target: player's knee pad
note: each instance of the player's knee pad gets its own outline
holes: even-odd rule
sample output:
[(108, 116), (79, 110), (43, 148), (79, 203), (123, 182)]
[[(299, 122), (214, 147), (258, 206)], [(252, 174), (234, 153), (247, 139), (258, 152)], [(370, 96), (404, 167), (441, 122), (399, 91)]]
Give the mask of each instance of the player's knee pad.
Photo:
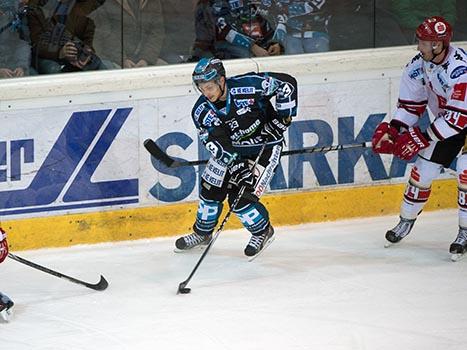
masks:
[(406, 186), (404, 194), (404, 200), (411, 203), (426, 203), (431, 193), (431, 187), (429, 188), (423, 188), (413, 184), (410, 181)]
[(441, 165), (418, 158), (411, 171), (409, 180), (404, 193), (404, 201), (408, 202), (409, 204), (426, 203), (431, 193), (431, 185), (434, 179), (438, 177), (442, 169)]
[(424, 189), (430, 188), (433, 181), (435, 179), (440, 175), (442, 169), (443, 169), (442, 165), (428, 161), (424, 159), (419, 157), (414, 164), (410, 174), (409, 182), (413, 185), (419, 188), (426, 188)]
[(418, 186), (410, 181), (407, 185), (404, 194), (404, 198), (401, 207), (400, 213), (401, 217), (408, 219), (415, 219), (422, 210), (428, 199), (431, 193), (431, 188), (423, 188)]
[(195, 224), (194, 223), (193, 230), (197, 233), (203, 235), (211, 234), (216, 226), (223, 207), (223, 203), (216, 201), (212, 201), (201, 199), (199, 202), (198, 207)]
[(236, 208), (234, 212), (242, 223), (245, 228), (253, 234), (258, 234), (266, 228), (269, 224), (269, 215), (267, 209), (259, 202), (254, 203), (249, 203), (244, 206)]
[(457, 175), (458, 187), (461, 189), (467, 189), (467, 154), (462, 154), (457, 160), (456, 171)]
[(458, 189), (458, 204), (459, 214), (458, 212), (459, 218), (459, 226), (463, 227), (467, 227), (467, 187), (462, 188), (460, 186)]
[(462, 227), (467, 227), (467, 154), (462, 154), (457, 160), (457, 164), (456, 168), (458, 187), (458, 198), (459, 220), (459, 225)]

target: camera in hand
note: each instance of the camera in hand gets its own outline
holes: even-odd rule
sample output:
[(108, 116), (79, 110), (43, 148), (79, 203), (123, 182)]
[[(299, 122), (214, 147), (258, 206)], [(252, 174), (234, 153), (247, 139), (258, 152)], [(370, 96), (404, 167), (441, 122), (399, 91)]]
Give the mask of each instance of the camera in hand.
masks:
[(80, 40), (74, 39), (73, 43), (78, 52), (77, 55), (77, 60), (80, 62), (86, 62), (90, 56), (89, 62), (81, 69), (71, 64), (66, 64), (62, 70), (63, 72), (82, 71), (95, 70), (99, 69), (101, 62), (100, 58), (95, 54), (91, 48)]

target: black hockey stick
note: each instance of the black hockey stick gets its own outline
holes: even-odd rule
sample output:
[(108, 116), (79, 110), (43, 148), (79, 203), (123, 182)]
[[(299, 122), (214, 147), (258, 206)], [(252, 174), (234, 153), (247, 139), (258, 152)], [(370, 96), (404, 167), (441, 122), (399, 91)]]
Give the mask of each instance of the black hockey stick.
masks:
[(21, 263), (39, 270), (44, 272), (69, 281), (86, 287), (98, 291), (104, 291), (108, 286), (108, 282), (101, 274), (99, 283), (94, 284), (88, 283), (74, 278), (61, 273), (42, 266), (11, 253), (9, 252), (8, 257)]
[[(174, 159), (161, 150), (159, 146), (151, 139), (146, 139), (144, 142), (144, 146), (149, 153), (168, 167), (173, 168), (188, 166), (202, 165), (207, 163), (209, 160), (183, 161), (178, 161)], [(318, 147), (313, 147), (293, 150), (283, 151), (280, 156), (287, 156), (301, 154), (334, 151), (357, 148), (364, 148), (371, 147), (371, 142), (361, 142), (363, 143), (351, 144), (341, 144), (328, 146)]]
[[(238, 194), (224, 218), (218, 229), (212, 237), (209, 243), (187, 279), (180, 283), (178, 287), (177, 293), (187, 294), (191, 292), (191, 289), (186, 287), (189, 282), (192, 278), (203, 260), (207, 254), (227, 222), (238, 204), (246, 188), (244, 185), (240, 189)], [(253, 173), (266, 147), (266, 143), (264, 143), (261, 148), (259, 153), (252, 168), (252, 173)]]

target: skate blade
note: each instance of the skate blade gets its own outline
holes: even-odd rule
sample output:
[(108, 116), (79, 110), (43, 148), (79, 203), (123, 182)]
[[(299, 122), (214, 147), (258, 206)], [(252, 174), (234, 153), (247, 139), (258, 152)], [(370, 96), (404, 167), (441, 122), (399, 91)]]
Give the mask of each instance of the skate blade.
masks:
[(5, 322), (9, 322), (11, 319), (13, 313), (12, 312), (11, 308), (7, 310), (6, 309), (0, 312), (0, 316)]
[(396, 244), (397, 243), (391, 243), (393, 242), (386, 241), (384, 245), (384, 248), (388, 248)]
[(264, 250), (274, 241), (275, 237), (274, 234), (265, 244), (261, 250), (255, 255), (248, 258), (248, 261), (251, 262), (256, 259), (259, 255), (261, 255)]
[(198, 252), (202, 251), (206, 249), (207, 245), (201, 245), (203, 246), (198, 246), (188, 249), (183, 250), (176, 248), (174, 248), (174, 253), (181, 254), (192, 252)]
[(455, 253), (451, 255), (451, 261), (456, 262), (462, 259), (465, 255), (466, 254), (459, 253)]

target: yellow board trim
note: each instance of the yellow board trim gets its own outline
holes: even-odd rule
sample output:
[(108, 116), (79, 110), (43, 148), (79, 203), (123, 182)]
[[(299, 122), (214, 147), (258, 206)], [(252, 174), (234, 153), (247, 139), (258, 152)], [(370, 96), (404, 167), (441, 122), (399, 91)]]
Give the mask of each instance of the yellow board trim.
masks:
[[(11, 249), (16, 251), (49, 247), (61, 247), (79, 244), (87, 244), (178, 235), (190, 231), (194, 220), (197, 207), (197, 202), (179, 204), (79, 214), (72, 214), (59, 216), (3, 221), (2, 225), (7, 230)], [(270, 212), (271, 221), (275, 226), (290, 225), (358, 217), (366, 217), (395, 214), (399, 211), (405, 184), (395, 185), (374, 185), (363, 187), (347, 187), (329, 190), (301, 192), (290, 192), (263, 196), (262, 201)], [(430, 198), (424, 210), (455, 208), (457, 204), (457, 184), (454, 179), (434, 181)], [(232, 218), (226, 228), (238, 228), (242, 226), (237, 219)]]

